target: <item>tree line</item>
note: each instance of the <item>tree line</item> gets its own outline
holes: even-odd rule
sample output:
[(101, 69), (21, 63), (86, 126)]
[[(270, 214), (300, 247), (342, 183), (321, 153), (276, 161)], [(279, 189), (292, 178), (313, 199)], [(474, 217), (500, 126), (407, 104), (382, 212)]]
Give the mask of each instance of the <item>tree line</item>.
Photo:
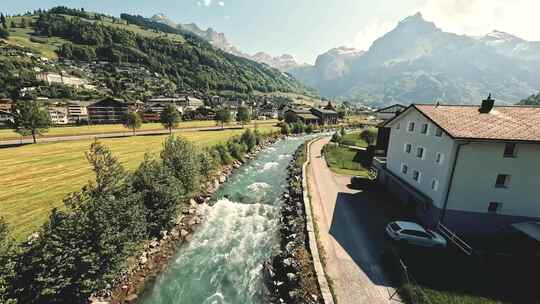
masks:
[[(281, 91), (286, 92), (303, 92), (307, 90), (303, 85), (291, 78), (284, 76), (277, 70), (268, 68), (258, 63), (217, 50), (207, 42), (193, 35), (182, 34), (184, 42), (176, 42), (166, 37), (150, 37), (139, 35), (132, 31), (107, 25), (101, 22), (91, 22), (75, 14), (69, 18), (63, 15), (55, 14), (53, 10), (40, 15), (36, 23), (36, 32), (44, 36), (54, 36), (61, 37), (70, 41), (59, 48), (58, 53), (61, 57), (74, 60), (89, 61), (101, 60), (116, 63), (128, 62), (144, 64), (152, 71), (166, 76), (178, 85), (203, 90), (226, 90), (244, 93), (250, 93), (254, 91), (269, 92)], [(155, 29), (164, 30), (163, 26), (158, 26), (155, 22), (147, 20), (143, 23), (148, 27), (151, 23)], [(140, 18), (131, 18), (121, 15), (132, 22), (141, 23)]]
[(0, 303), (85, 303), (92, 293), (108, 287), (125, 269), (127, 258), (135, 255), (149, 239), (159, 237), (161, 232), (171, 228), (183, 205), (198, 194), (202, 185), (214, 178), (220, 166), (231, 164), (235, 159), (242, 160), (247, 152), (253, 151), (264, 137), (260, 132), (247, 129), (242, 135), (208, 149), (200, 149), (184, 138), (171, 136), (165, 141), (159, 157), (146, 156), (135, 172), (128, 172), (106, 146), (97, 141), (91, 144), (86, 156), (95, 174), (95, 180), (64, 199), (65, 209), (52, 211), (48, 221), (26, 242), (17, 245), (10, 237), (8, 226), (0, 218)]

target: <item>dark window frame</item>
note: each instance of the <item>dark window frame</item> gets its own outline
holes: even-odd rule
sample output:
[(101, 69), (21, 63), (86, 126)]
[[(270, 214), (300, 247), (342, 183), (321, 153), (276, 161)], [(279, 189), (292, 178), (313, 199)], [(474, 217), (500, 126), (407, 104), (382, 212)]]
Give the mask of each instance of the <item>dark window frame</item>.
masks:
[(506, 158), (515, 158), (517, 155), (516, 151), (517, 145), (516, 143), (506, 143), (504, 148), (503, 157)]

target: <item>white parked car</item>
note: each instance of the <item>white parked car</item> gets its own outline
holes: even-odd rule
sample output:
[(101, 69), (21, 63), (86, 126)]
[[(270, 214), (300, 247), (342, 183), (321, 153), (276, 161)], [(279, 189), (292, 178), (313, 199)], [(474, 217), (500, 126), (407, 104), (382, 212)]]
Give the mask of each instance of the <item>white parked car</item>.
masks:
[(439, 234), (431, 230), (426, 230), (421, 226), (413, 222), (400, 221), (396, 221), (388, 224), (386, 228), (386, 231), (389, 237), (397, 241), (402, 241), (410, 244), (428, 247), (444, 247), (447, 245), (447, 241)]

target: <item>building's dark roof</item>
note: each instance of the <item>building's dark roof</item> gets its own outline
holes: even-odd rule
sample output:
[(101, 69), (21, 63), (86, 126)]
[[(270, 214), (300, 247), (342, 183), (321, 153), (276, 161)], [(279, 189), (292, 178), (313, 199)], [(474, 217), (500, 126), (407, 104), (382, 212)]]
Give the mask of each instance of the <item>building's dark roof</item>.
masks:
[(313, 108), (312, 111), (313, 111), (325, 114), (333, 114), (337, 115), (337, 112), (335, 111), (322, 108)]
[(305, 120), (316, 120), (320, 119), (316, 116), (310, 113), (302, 113), (298, 114), (295, 114)]
[(311, 111), (307, 109), (290, 108), (285, 112), (290, 111), (296, 114), (311, 114)]
[[(399, 111), (400, 112), (407, 108), (406, 106), (399, 104), (395, 104), (384, 108), (379, 109), (374, 113), (394, 113)], [(392, 109), (395, 108), (400, 109), (396, 111), (386, 111)]]
[(128, 107), (128, 104), (124, 103), (122, 100), (108, 97), (110, 98), (106, 98), (88, 106), (89, 107)]

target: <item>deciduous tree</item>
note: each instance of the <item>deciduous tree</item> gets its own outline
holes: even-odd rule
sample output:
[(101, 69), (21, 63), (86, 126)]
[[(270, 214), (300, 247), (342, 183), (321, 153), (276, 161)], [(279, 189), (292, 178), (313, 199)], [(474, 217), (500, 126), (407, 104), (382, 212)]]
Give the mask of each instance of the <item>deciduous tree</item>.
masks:
[(243, 129), (244, 125), (245, 124), (249, 123), (251, 119), (251, 115), (249, 110), (248, 108), (244, 106), (240, 106), (237, 113), (236, 120), (241, 123)]
[(219, 109), (216, 113), (215, 119), (217, 123), (221, 123), (222, 130), (224, 128), (224, 124), (227, 123), (228, 123), (232, 120), (232, 116), (230, 110), (226, 108)]
[(125, 127), (131, 129), (133, 133), (133, 135), (136, 135), (136, 130), (140, 128), (142, 125), (142, 119), (138, 112), (132, 112), (127, 114), (126, 113), (123, 124)]
[(160, 121), (164, 127), (168, 129), (170, 134), (172, 134), (172, 129), (177, 128), (179, 124), (181, 121), (181, 115), (173, 104), (168, 104), (164, 109), (160, 116)]
[(48, 131), (52, 124), (49, 114), (46, 110), (42, 108), (41, 104), (37, 102), (25, 101), (18, 101), (12, 114), (13, 116), (13, 120), (10, 124), (14, 131), (22, 135), (32, 135), (33, 141), (34, 143), (38, 142), (36, 136), (44, 133)]

